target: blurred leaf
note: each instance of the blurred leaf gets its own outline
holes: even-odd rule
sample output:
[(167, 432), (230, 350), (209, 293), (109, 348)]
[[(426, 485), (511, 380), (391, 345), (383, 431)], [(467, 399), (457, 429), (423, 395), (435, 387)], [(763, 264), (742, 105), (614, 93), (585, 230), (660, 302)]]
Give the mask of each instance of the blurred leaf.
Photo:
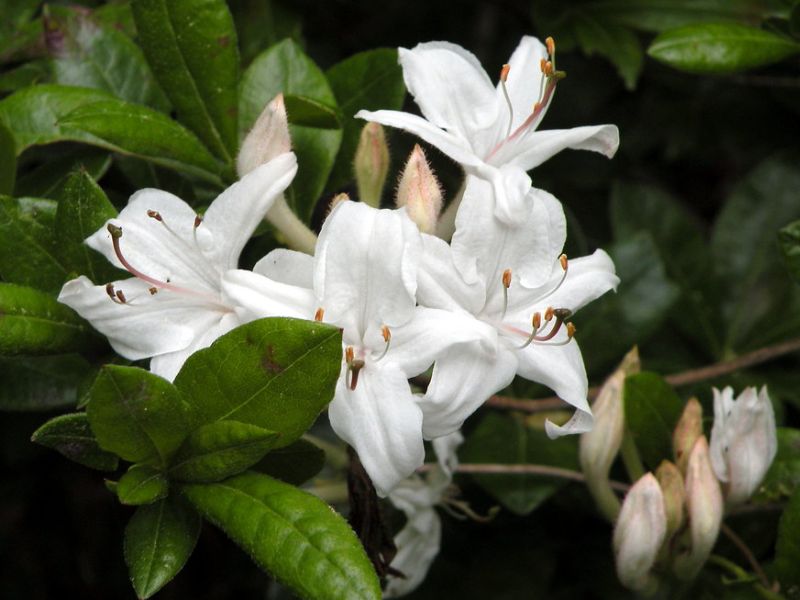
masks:
[(237, 93), (239, 78), (239, 60), (236, 32), (231, 15), (224, 0), (133, 0), (132, 7), (140, 43), (156, 77), (177, 111), (178, 119), (187, 125), (223, 161), (230, 164), (238, 149), (237, 124)]
[(57, 356), (0, 358), (0, 379), (3, 383), (0, 387), (0, 411), (49, 411), (54, 409), (68, 407), (72, 408), (76, 406), (78, 398), (78, 389), (85, 377), (91, 373), (91, 365), (78, 354), (68, 354)]
[(800, 221), (796, 221), (779, 230), (779, 241), (787, 269), (796, 283), (800, 283)]
[(142, 599), (151, 597), (178, 574), (191, 556), (200, 533), (202, 521), (198, 513), (177, 496), (173, 496), (149, 505), (139, 507), (125, 529), (124, 546), (125, 561), (128, 567), (131, 581), (137, 596)]
[[(25, 196), (45, 198), (59, 198), (63, 196), (65, 186), (70, 175), (77, 169), (84, 170), (96, 181), (103, 176), (111, 165), (111, 154), (105, 150), (88, 146), (76, 145), (72, 148), (60, 148), (56, 155), (42, 161), (34, 167), (29, 167), (16, 181), (15, 196)], [(117, 159), (126, 158), (118, 155)]]
[(777, 429), (778, 449), (774, 460), (762, 483), (758, 496), (774, 501), (793, 494), (800, 485), (800, 430), (782, 427)]
[(380, 599), (381, 591), (377, 576), (360, 542), (346, 521), (321, 500), (292, 486), (266, 476), (254, 473), (244, 473), (220, 483), (184, 485), (183, 489), (187, 498), (208, 520), (221, 529), (247, 552), (259, 566), (290, 587), (303, 598), (311, 600), (333, 600)]
[(325, 452), (312, 443), (302, 438), (283, 448), (278, 448), (271, 451), (253, 466), (253, 470), (266, 474), (272, 477), (293, 485), (301, 485), (319, 473), (325, 465)]
[(626, 377), (623, 395), (624, 400), (626, 427), (630, 433), (643, 460), (650, 469), (655, 470), (663, 459), (672, 459), (672, 433), (683, 409), (683, 403), (669, 384), (657, 373), (643, 372)]
[(778, 62), (791, 55), (800, 53), (800, 44), (788, 38), (753, 27), (731, 23), (729, 24), (706, 24), (690, 25), (666, 31), (656, 37), (648, 49), (648, 55), (679, 70), (695, 73), (728, 73), (741, 71)]
[[(242, 75), (240, 99), (240, 131), (242, 135), (247, 133), (268, 103), (278, 94), (303, 96), (338, 110), (336, 99), (322, 71), (301, 49), (293, 40), (284, 40), (259, 55)], [(298, 158), (298, 173), (287, 194), (287, 200), (302, 220), (309, 221), (330, 173), (342, 139), (342, 131), (336, 130), (320, 129), (291, 124), (290, 129), (293, 148)]]
[(45, 28), (45, 40), (52, 65), (52, 72), (56, 83), (105, 90), (123, 100), (147, 105), (162, 111), (169, 110), (169, 104), (164, 94), (158, 86), (140, 49), (128, 36), (109, 25), (103, 25), (81, 9), (45, 5), (43, 16)]
[(15, 22), (5, 19), (5, 10), (3, 11), (4, 18), (0, 22), (0, 26), (4, 30), (0, 36), (0, 64), (20, 61), (31, 58), (40, 56), (42, 52), (42, 45), (43, 29), (41, 20), (37, 19), (27, 22), (21, 21)]
[(15, 181), (17, 164), (16, 158), (15, 143), (13, 135), (8, 128), (0, 123), (0, 194), (9, 195), (13, 193)]
[(597, 53), (606, 58), (614, 65), (628, 90), (634, 90), (643, 66), (644, 55), (641, 45), (637, 37), (630, 29), (610, 21), (600, 21), (585, 13), (575, 18), (574, 27), (575, 37), (583, 51), (590, 55)]
[(50, 66), (48, 61), (44, 59), (38, 59), (26, 62), (16, 67), (4, 70), (0, 75), (0, 94), (11, 93), (25, 87), (40, 83), (47, 82), (50, 77)]
[(87, 467), (103, 471), (115, 471), (118, 466), (118, 460), (116, 456), (101, 449), (93, 435), (86, 414), (82, 412), (58, 416), (46, 422), (33, 433), (31, 441), (55, 450), (67, 458)]
[(336, 191), (353, 179), (352, 165), (361, 130), (365, 122), (353, 116), (360, 110), (401, 110), (406, 91), (396, 49), (375, 49), (354, 55), (328, 69), (326, 75), (338, 102), (343, 118), (343, 134), (341, 146), (335, 162), (328, 187), (328, 191)]
[(115, 492), (122, 504), (136, 506), (150, 504), (166, 497), (168, 493), (169, 483), (163, 472), (151, 466), (144, 464), (135, 464), (130, 467), (117, 483)]
[(266, 318), (239, 327), (219, 338), (209, 347), (190, 356), (175, 379), (175, 385), (190, 402), (195, 426), (229, 419), (271, 430), (281, 434), (276, 447), (289, 445), (303, 434), (332, 399), (342, 361), (341, 332), (338, 328), (311, 321), (285, 318)]
[[(544, 432), (526, 427), (522, 420), (513, 416), (489, 412), (468, 438), (459, 452), (460, 459), (465, 463), (532, 464), (546, 465), (576, 470), (578, 466), (576, 439), (566, 437), (551, 441)], [(524, 515), (532, 512), (567, 483), (565, 479), (543, 476), (511, 474), (471, 475), (479, 485), (511, 511), (518, 515)]]
[(796, 489), (791, 498), (781, 517), (775, 551), (775, 559), (774, 568), (782, 590), (791, 597), (795, 597), (793, 591), (800, 589), (800, 571), (797, 567), (800, 562), (800, 489)]
[(279, 1), (271, 0), (228, 0), (234, 16), (239, 42), (239, 46), (242, 57), (242, 64), (246, 65), (250, 63), (255, 56), (266, 48), (274, 45), (286, 38), (291, 38), (300, 43), (302, 25), (300, 15), (293, 8)]
[(87, 412), (92, 429), (100, 446), (130, 462), (146, 462), (166, 466), (187, 435), (186, 405), (179, 391), (168, 381), (139, 368), (115, 365), (106, 365), (100, 371), (91, 389)]
[(49, 295), (33, 288), (0, 282), (0, 355), (37, 354), (56, 354), (79, 350), (96, 340), (91, 327), (72, 310)]
[(286, 108), (289, 120), (289, 122), (298, 125), (323, 129), (341, 129), (341, 124), (337, 111), (325, 104), (310, 98), (298, 95), (290, 94), (286, 94), (284, 98)]
[(253, 425), (229, 420), (215, 422), (198, 428), (189, 435), (177, 452), (169, 471), (170, 477), (180, 481), (201, 483), (218, 481), (242, 472), (258, 462), (277, 442), (279, 434)]

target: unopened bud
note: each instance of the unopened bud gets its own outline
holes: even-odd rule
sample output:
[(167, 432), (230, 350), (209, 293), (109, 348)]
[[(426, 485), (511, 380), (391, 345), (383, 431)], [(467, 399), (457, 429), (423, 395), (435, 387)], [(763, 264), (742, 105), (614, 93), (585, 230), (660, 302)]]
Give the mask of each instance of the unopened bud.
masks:
[(657, 587), (657, 581), (651, 571), (666, 536), (667, 524), (662, 491), (655, 477), (649, 472), (638, 480), (628, 492), (622, 505), (614, 532), (613, 539), (617, 574), (621, 583), (632, 590), (648, 594), (653, 593)]
[(278, 94), (264, 109), (242, 143), (237, 160), (237, 174), (241, 177), (263, 164), (278, 156), (291, 150), (291, 140), (288, 125), (288, 121), (283, 94)]
[(685, 522), (684, 505), (686, 499), (683, 476), (677, 466), (673, 463), (665, 460), (661, 463), (656, 471), (656, 476), (662, 491), (667, 522), (667, 538), (679, 531)]
[(344, 202), (350, 201), (350, 197), (347, 193), (341, 192), (334, 195), (329, 204), (328, 209), (328, 215), (340, 204)]
[(777, 438), (773, 407), (765, 386), (757, 393), (754, 387), (747, 388), (734, 400), (732, 388), (728, 387), (721, 391), (714, 389), (714, 422), (712, 427), (710, 443), (710, 456), (714, 472), (724, 486), (727, 505), (734, 505), (744, 502), (758, 489), (777, 452)]
[(360, 201), (375, 207), (379, 207), (390, 164), (390, 157), (383, 127), (379, 123), (369, 122), (362, 128), (354, 160), (354, 172)]
[(678, 422), (673, 432), (672, 438), (675, 461), (681, 472), (685, 474), (690, 453), (698, 439), (703, 435), (702, 414), (702, 407), (697, 399), (693, 397), (688, 401)]
[(408, 215), (418, 226), (423, 233), (434, 234), (442, 206), (442, 195), (439, 184), (428, 163), (421, 147), (416, 144), (407, 162), (399, 181), (396, 197), (396, 206), (401, 207), (405, 206)]

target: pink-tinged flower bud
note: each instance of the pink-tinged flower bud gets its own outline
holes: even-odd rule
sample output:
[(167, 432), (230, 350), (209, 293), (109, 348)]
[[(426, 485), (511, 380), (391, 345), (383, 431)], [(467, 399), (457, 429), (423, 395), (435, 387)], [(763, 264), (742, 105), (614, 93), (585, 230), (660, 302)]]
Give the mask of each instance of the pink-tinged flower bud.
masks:
[(400, 178), (396, 196), (396, 206), (401, 207), (405, 206), (408, 215), (418, 226), (423, 233), (434, 234), (442, 206), (442, 193), (438, 182), (426, 159), (424, 152), (419, 145), (415, 145)]
[(757, 393), (754, 387), (746, 388), (734, 401), (732, 388), (728, 387), (721, 391), (714, 389), (714, 421), (711, 433), (710, 446), (711, 461), (714, 472), (723, 485), (728, 505), (743, 503), (757, 490), (772, 462), (777, 451), (776, 429), (773, 408), (765, 386)]
[(685, 481), (687, 514), (689, 525), (689, 547), (687, 552), (676, 557), (675, 564), (675, 573), (680, 579), (691, 580), (696, 576), (709, 556), (717, 539), (724, 511), (722, 495), (719, 484), (712, 470), (708, 445), (705, 436), (701, 436), (696, 442), (689, 456)]
[(697, 399), (693, 397), (689, 399), (679, 420), (672, 435), (674, 457), (681, 472), (685, 475), (689, 456), (698, 438), (703, 435), (702, 414), (702, 407)]
[(665, 460), (659, 466), (656, 471), (656, 476), (662, 491), (667, 522), (667, 537), (670, 537), (683, 527), (685, 519), (684, 506), (686, 499), (683, 476), (677, 466), (673, 463)]
[(640, 368), (638, 349), (634, 347), (625, 357), (619, 366), (604, 383), (592, 406), (592, 412), (594, 416), (594, 423), (591, 430), (581, 435), (579, 455), (582, 469), (586, 477), (587, 485), (602, 513), (612, 521), (616, 519), (620, 504), (609, 483), (609, 472), (622, 443), (624, 428), (624, 409), (622, 395), (626, 376), (638, 372)]
[(390, 157), (383, 127), (377, 123), (369, 122), (362, 128), (354, 160), (354, 172), (360, 200), (374, 207), (379, 207), (390, 164)]
[(237, 160), (237, 174), (241, 177), (263, 164), (278, 156), (291, 150), (291, 140), (288, 125), (288, 121), (283, 94), (278, 94), (264, 109), (242, 143)]
[(657, 579), (650, 573), (666, 535), (667, 525), (662, 491), (655, 477), (649, 472), (637, 481), (628, 492), (623, 503), (614, 532), (613, 539), (617, 574), (622, 584), (629, 588), (646, 594), (653, 593), (657, 587)]

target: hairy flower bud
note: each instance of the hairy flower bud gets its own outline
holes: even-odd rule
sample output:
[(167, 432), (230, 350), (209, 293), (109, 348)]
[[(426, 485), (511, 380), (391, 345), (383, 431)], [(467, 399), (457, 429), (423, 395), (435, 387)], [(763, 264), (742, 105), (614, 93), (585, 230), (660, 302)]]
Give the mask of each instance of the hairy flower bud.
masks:
[(744, 502), (755, 492), (763, 479), (777, 452), (776, 429), (773, 408), (765, 386), (757, 393), (754, 387), (746, 388), (735, 401), (732, 388), (728, 387), (721, 391), (714, 389), (714, 422), (711, 433), (710, 448), (711, 463), (715, 474), (724, 485), (727, 503), (731, 505)]
[(383, 190), (389, 169), (390, 157), (383, 127), (377, 123), (370, 122), (365, 125), (361, 132), (354, 160), (354, 170), (357, 187), (360, 200), (374, 207), (379, 207)]
[(655, 477), (650, 472), (637, 481), (628, 492), (623, 503), (614, 532), (613, 539), (617, 574), (622, 584), (633, 590), (649, 594), (654, 591), (658, 583), (650, 573), (666, 535), (667, 525), (662, 491)]
[(674, 457), (681, 473), (685, 474), (686, 472), (689, 455), (699, 437), (703, 435), (702, 414), (702, 407), (697, 399), (693, 397), (689, 399), (676, 426), (672, 436)]
[(242, 143), (237, 160), (237, 174), (241, 177), (275, 157), (291, 150), (291, 140), (288, 127), (288, 121), (283, 94), (278, 94), (264, 109)]
[(661, 463), (656, 471), (656, 476), (662, 491), (667, 522), (667, 537), (670, 537), (678, 531), (683, 525), (685, 520), (684, 507), (686, 497), (682, 473), (675, 464), (666, 460)]
[(396, 197), (396, 206), (401, 207), (405, 206), (407, 213), (423, 233), (433, 234), (442, 208), (442, 194), (437, 180), (426, 159), (424, 152), (419, 145), (415, 145), (409, 157), (399, 181)]

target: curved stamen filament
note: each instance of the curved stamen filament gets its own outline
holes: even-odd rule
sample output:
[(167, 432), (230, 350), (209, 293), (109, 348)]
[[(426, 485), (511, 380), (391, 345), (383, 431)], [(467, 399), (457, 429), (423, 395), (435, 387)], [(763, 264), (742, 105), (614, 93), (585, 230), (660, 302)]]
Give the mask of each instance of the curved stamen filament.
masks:
[[(540, 343), (547, 342), (556, 336), (567, 318), (571, 317), (572, 311), (565, 308), (554, 309), (549, 306), (545, 313), (544, 319), (546, 323), (551, 321), (555, 316), (555, 321), (550, 330), (545, 334), (538, 336), (541, 322), (539, 317), (539, 313), (534, 313), (532, 321), (532, 332), (526, 341), (519, 349), (523, 349), (534, 342)], [(556, 342), (547, 345), (563, 345), (570, 342), (576, 331), (574, 324), (570, 323), (566, 323), (567, 339), (561, 342)]]
[(501, 70), (500, 79), (500, 85), (509, 110), (509, 121), (506, 136), (507, 138), (510, 134), (513, 126), (513, 120), (514, 116), (513, 111), (513, 107), (507, 88), (506, 83), (510, 69), (510, 64), (504, 64)]
[(508, 290), (510, 287), (512, 280), (512, 273), (511, 269), (505, 269), (502, 275), (503, 297), (503, 309), (501, 319), (505, 318), (507, 312), (508, 304)]
[(566, 254), (561, 254), (559, 261), (563, 271), (562, 276), (558, 283), (549, 291), (544, 295), (539, 298), (539, 300), (544, 300), (552, 295), (561, 287), (565, 280), (567, 276), (569, 263)]
[(385, 357), (389, 349), (391, 340), (391, 332), (388, 326), (384, 325), (381, 329), (382, 336), (385, 342), (385, 347), (382, 353), (375, 361), (376, 363)]

